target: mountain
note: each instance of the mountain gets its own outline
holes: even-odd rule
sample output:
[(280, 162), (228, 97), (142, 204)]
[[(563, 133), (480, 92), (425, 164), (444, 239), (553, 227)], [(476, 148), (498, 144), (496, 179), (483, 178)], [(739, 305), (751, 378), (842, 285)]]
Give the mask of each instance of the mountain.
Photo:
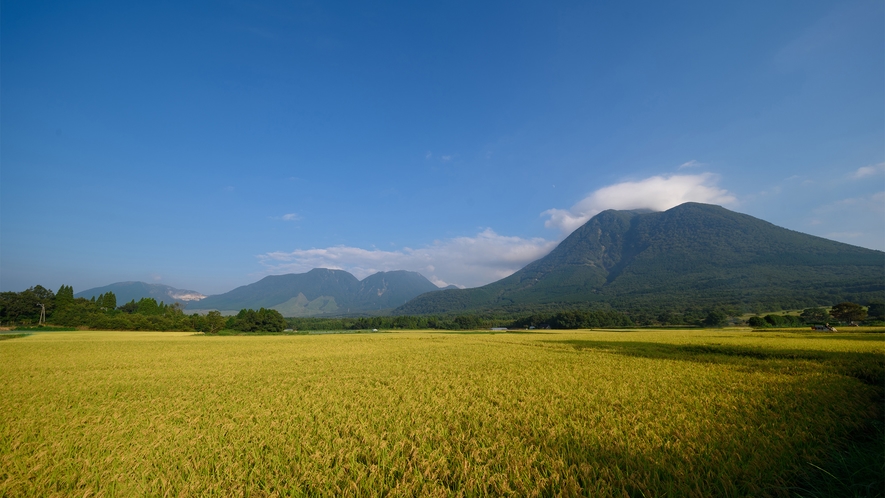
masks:
[(75, 298), (83, 297), (89, 299), (112, 291), (116, 297), (119, 306), (133, 300), (138, 301), (143, 298), (153, 298), (158, 302), (164, 301), (167, 305), (176, 302), (186, 304), (198, 301), (207, 297), (195, 291), (178, 289), (165, 285), (131, 281), (114, 283), (106, 286), (89, 289), (75, 294)]
[(369, 276), (360, 282), (360, 286), (356, 296), (352, 302), (352, 306), (368, 309), (391, 309), (402, 305), (417, 296), (425, 293), (439, 290), (439, 288), (419, 273), (406, 271), (391, 271), (389, 272), (380, 272)]
[(490, 310), (516, 311), (558, 307), (612, 307), (625, 310), (682, 310), (696, 308), (727, 306), (749, 311), (796, 308), (833, 304), (843, 300), (861, 301), (885, 299), (885, 253), (849, 245), (785, 229), (759, 219), (712, 205), (686, 203), (663, 212), (609, 210), (598, 214), (569, 236), (549, 254), (506, 278), (479, 288), (448, 290), (419, 296), (396, 310), (396, 314), (422, 314)]
[(205, 310), (236, 311), (249, 308), (253, 309), (266, 308), (275, 309), (285, 316), (303, 316), (336, 315), (366, 312), (397, 308), (416, 296), (440, 289), (419, 273), (403, 271), (380, 272), (367, 277), (361, 281), (346, 271), (317, 268), (305, 273), (268, 276), (252, 284), (242, 286), (223, 294), (210, 296), (191, 306), (187, 310)]

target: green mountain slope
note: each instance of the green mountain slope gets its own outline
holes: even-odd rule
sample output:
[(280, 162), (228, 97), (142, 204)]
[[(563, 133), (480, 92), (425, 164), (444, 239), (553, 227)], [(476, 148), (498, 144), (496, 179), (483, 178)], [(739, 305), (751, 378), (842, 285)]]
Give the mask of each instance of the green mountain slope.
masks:
[(407, 271), (393, 271), (389, 272), (380, 272), (369, 276), (360, 282), (360, 287), (350, 303), (351, 308), (370, 309), (391, 309), (402, 305), (417, 296), (429, 292), (436, 291), (440, 289), (419, 273)]
[(314, 269), (306, 273), (268, 276), (254, 283), (239, 287), (223, 294), (209, 296), (188, 309), (207, 309), (230, 310), (269, 308), (282, 304), (301, 295), (309, 302), (322, 297), (333, 298), (337, 301), (344, 301), (359, 288), (359, 280), (348, 272), (328, 269)]
[(761, 220), (716, 206), (693, 203), (687, 203), (663, 212), (629, 211), (606, 211), (594, 217), (568, 237), (548, 255), (506, 278), (479, 288), (446, 291), (420, 296), (395, 311), (402, 314), (423, 314), (498, 309), (511, 311), (564, 306), (614, 307), (620, 309), (685, 309), (695, 307), (729, 306), (752, 311), (764, 309), (795, 308), (848, 300), (862, 301), (885, 298), (885, 253), (849, 245), (785, 229)]
[(255, 283), (239, 287), (227, 293), (208, 297), (190, 306), (187, 310), (201, 310), (216, 309), (224, 311), (235, 311), (248, 308), (257, 309), (262, 307), (275, 309), (285, 316), (317, 316), (367, 312), (394, 308), (423, 293), (439, 289), (419, 273), (403, 271), (380, 272), (370, 276), (361, 281), (346, 271), (325, 269), (314, 269), (306, 273), (268, 276)]

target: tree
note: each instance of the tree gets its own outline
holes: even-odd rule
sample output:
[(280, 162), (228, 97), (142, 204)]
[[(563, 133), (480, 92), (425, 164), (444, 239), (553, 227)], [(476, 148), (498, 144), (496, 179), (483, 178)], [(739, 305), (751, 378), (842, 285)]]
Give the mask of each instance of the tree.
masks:
[(842, 322), (852, 322), (864, 320), (867, 316), (867, 311), (859, 304), (848, 302), (844, 302), (836, 305), (831, 308), (830, 313), (833, 317)]
[(748, 325), (754, 328), (765, 328), (771, 326), (764, 318), (757, 316), (748, 318)]
[(715, 310), (710, 312), (704, 320), (703, 324), (708, 327), (721, 327), (727, 323), (728, 317), (723, 311)]
[(802, 322), (798, 316), (770, 314), (764, 317), (764, 319), (770, 326), (782, 328), (787, 327), (797, 327), (802, 326)]
[(62, 285), (59, 290), (56, 294), (56, 308), (62, 308), (67, 307), (73, 305), (74, 301), (74, 294), (72, 286)]
[(220, 330), (225, 326), (226, 321), (219, 311), (214, 310), (207, 313), (205, 317), (205, 323), (206, 331), (211, 334), (217, 333)]
[(282, 332), (287, 326), (285, 319), (278, 311), (271, 309), (260, 308), (257, 312), (251, 309), (244, 309), (240, 311), (232, 321), (228, 321), (228, 328), (245, 332), (254, 332), (258, 331), (273, 332)]
[(114, 293), (109, 291), (108, 293), (99, 295), (95, 302), (99, 310), (106, 311), (111, 311), (116, 309), (117, 305), (116, 301), (116, 297)]
[(145, 297), (139, 300), (137, 304), (137, 313), (143, 315), (157, 315), (162, 314), (162, 310), (154, 298)]
[(803, 321), (808, 324), (820, 324), (828, 322), (831, 317), (826, 308), (809, 308), (804, 310), (800, 315)]
[(876, 320), (885, 320), (885, 302), (870, 302), (868, 306), (868, 318)]
[(101, 306), (110, 311), (116, 309), (117, 303), (116, 297), (113, 292), (109, 291), (109, 292), (105, 294), (104, 299), (101, 304)]
[(131, 301), (119, 307), (118, 310), (128, 314), (135, 314), (138, 310), (138, 305), (133, 298)]

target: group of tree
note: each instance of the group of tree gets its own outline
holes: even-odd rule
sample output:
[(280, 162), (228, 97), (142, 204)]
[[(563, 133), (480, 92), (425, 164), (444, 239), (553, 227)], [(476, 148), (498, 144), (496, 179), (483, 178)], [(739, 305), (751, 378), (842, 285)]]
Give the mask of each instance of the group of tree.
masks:
[(415, 315), (328, 318), (308, 317), (286, 318), (290, 328), (298, 330), (316, 330), (320, 331), (343, 330), (370, 330), (375, 329), (398, 330), (465, 330), (496, 327), (506, 327), (513, 319), (504, 319), (476, 314), (447, 316)]
[(241, 310), (237, 315), (232, 317), (227, 320), (226, 325), (227, 329), (245, 332), (283, 332), (288, 326), (286, 320), (277, 310), (261, 308), (257, 311), (247, 309)]
[(489, 315), (477, 314), (441, 315), (408, 315), (392, 316), (325, 318), (310, 317), (286, 319), (291, 329), (299, 330), (370, 330), (374, 329), (397, 330), (472, 330), (498, 327), (509, 328), (591, 328), (633, 326), (634, 322), (625, 314), (613, 311), (598, 311), (568, 310), (559, 312), (537, 313), (525, 316)]
[[(75, 298), (72, 286), (63, 285), (56, 293), (38, 285), (21, 292), (0, 292), (0, 325), (37, 325), (43, 306), (49, 323), (60, 326), (112, 330), (176, 330), (215, 333), (225, 329), (247, 333), (258, 332), (280, 332), (288, 328), (299, 330), (337, 330), (410, 329), (465, 330), (497, 327), (569, 329), (644, 326), (682, 326), (687, 325), (716, 327), (739, 322), (737, 310), (725, 309), (704, 310), (692, 309), (680, 313), (669, 311), (641, 311), (621, 312), (608, 309), (550, 309), (530, 313), (482, 313), (451, 315), (415, 315), (327, 318), (283, 318), (278, 311), (270, 309), (242, 310), (235, 316), (225, 317), (215, 310), (204, 315), (198, 314), (186, 315), (178, 303), (166, 304), (149, 297), (117, 306), (116, 296), (111, 292), (89, 299)], [(821, 307), (808, 308), (798, 315), (769, 314), (750, 318), (747, 324), (757, 328), (780, 327), (799, 327), (828, 323), (881, 323), (885, 318), (885, 303), (871, 301), (866, 308), (856, 303), (842, 302), (829, 309)]]
[(592, 311), (571, 310), (550, 314), (534, 314), (514, 321), (512, 325), (515, 328), (540, 328), (563, 329), (579, 329), (624, 327), (635, 326), (633, 320), (626, 314), (614, 311)]
[(38, 324), (42, 308), (41, 305), (45, 306), (46, 316), (51, 317), (55, 308), (55, 295), (52, 291), (38, 285), (21, 292), (0, 292), (0, 325), (31, 324)]
[(819, 325), (835, 323), (848, 324), (856, 324), (866, 321), (870, 323), (879, 323), (885, 319), (885, 303), (877, 302), (870, 303), (866, 308), (857, 303), (843, 302), (832, 306), (829, 310), (823, 307), (807, 308), (798, 315), (788, 315), (768, 314), (763, 317), (759, 316), (750, 317), (747, 324), (755, 328), (772, 328), (804, 327), (811, 325)]
[(13, 326), (32, 326), (38, 324), (41, 306), (45, 306), (48, 324), (66, 327), (80, 327), (103, 330), (195, 331), (214, 333), (227, 329), (248, 332), (264, 331), (279, 332), (285, 329), (287, 325), (281, 314), (274, 310), (261, 309), (257, 311), (243, 310), (238, 315), (225, 318), (217, 310), (204, 315), (196, 314), (186, 315), (178, 303), (166, 304), (151, 298), (136, 299), (117, 307), (117, 299), (112, 291), (89, 299), (75, 298), (72, 286), (62, 285), (56, 294), (39, 285), (20, 292), (0, 292), (0, 325)]

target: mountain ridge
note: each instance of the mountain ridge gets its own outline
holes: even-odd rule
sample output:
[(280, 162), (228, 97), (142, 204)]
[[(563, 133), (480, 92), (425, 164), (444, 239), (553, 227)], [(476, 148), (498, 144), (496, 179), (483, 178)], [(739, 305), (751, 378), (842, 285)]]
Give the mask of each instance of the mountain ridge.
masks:
[(276, 310), (285, 316), (313, 316), (374, 312), (398, 307), (416, 296), (440, 289), (419, 273), (401, 270), (376, 273), (360, 280), (346, 271), (322, 268), (315, 268), (305, 273), (267, 276), (256, 282), (238, 287), (226, 293), (210, 296), (191, 306), (188, 310), (206, 310), (235, 311), (248, 308), (257, 309), (262, 307)]

